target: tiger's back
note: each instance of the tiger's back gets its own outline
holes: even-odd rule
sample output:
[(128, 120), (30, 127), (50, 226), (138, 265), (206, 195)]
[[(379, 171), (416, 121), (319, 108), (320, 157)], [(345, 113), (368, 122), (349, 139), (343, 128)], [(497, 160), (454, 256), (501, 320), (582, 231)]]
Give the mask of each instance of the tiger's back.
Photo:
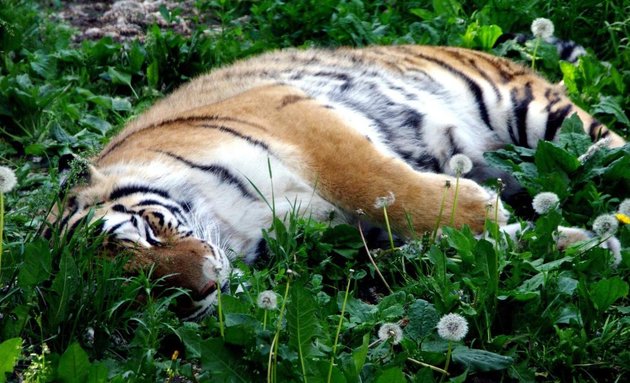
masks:
[[(265, 54), (201, 76), (168, 96), (127, 126), (95, 159), (92, 184), (78, 191), (73, 205), (59, 219), (69, 228), (75, 227), (90, 209), (96, 209), (95, 217), (104, 217), (103, 230), (117, 241), (133, 245), (140, 263), (172, 264), (174, 258), (195, 254), (192, 261), (181, 264), (182, 270), (164, 266), (164, 274), (177, 273), (199, 282), (188, 286), (207, 302), (194, 309), (195, 316), (203, 314), (217, 287), (212, 281), (223, 280), (229, 267), (226, 251), (252, 262), (264, 245), (260, 231), (269, 225), (274, 213), (281, 218), (294, 211), (325, 220), (335, 210), (339, 221), (351, 221), (356, 210), (364, 211), (370, 220), (379, 223), (383, 213), (373, 204), (376, 198), (392, 192), (397, 200), (387, 211), (394, 227), (402, 234), (408, 233), (410, 216), (416, 232), (431, 230), (439, 219), (439, 207), (445, 194), (446, 212), (453, 203), (453, 190), (445, 187), (445, 182), (453, 180), (447, 160), (456, 153), (464, 153), (475, 163), (477, 181), (495, 173), (484, 164), (483, 153), (512, 143), (533, 148), (540, 139), (554, 139), (563, 119), (577, 112), (591, 137), (609, 137), (613, 146), (624, 141), (570, 102), (557, 86), (551, 85), (524, 67), (486, 54), (457, 48), (409, 46), (395, 46), (358, 49), (282, 51)], [(471, 180), (462, 180), (455, 223), (481, 231), (495, 196)], [(507, 217), (500, 206), (494, 206), (501, 224)], [(186, 241), (185, 251), (172, 251)]]

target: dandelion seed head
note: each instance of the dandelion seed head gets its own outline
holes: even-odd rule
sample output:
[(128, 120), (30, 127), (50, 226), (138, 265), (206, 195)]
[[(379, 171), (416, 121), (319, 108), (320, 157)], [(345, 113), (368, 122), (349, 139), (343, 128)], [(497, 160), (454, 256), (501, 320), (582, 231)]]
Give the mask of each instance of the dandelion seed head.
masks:
[(0, 166), (0, 193), (7, 193), (11, 191), (17, 183), (17, 179), (14, 172), (9, 168), (4, 166)]
[(257, 306), (265, 310), (273, 310), (277, 309), (277, 296), (272, 290), (267, 290), (260, 293), (257, 298)]
[(466, 335), (468, 331), (468, 324), (466, 319), (462, 316), (458, 314), (452, 313), (443, 316), (439, 321), (437, 325), (438, 335), (444, 339), (450, 341), (461, 341)]
[(463, 154), (459, 153), (452, 156), (448, 163), (450, 167), (455, 173), (459, 175), (463, 175), (469, 173), (472, 169), (473, 165), (471, 159), (467, 156)]
[(552, 21), (546, 18), (536, 18), (531, 25), (531, 30), (533, 34), (536, 38), (540, 38), (544, 40), (552, 37), (554, 33), (554, 25)]
[(619, 206), (618, 211), (618, 213), (622, 214), (626, 216), (630, 216), (630, 198), (627, 198), (623, 200)]
[(391, 205), (395, 202), (395, 197), (394, 193), (390, 191), (387, 196), (383, 196), (377, 197), (375, 201), (374, 206), (376, 209), (380, 209), (385, 208)]
[(401, 328), (398, 324), (394, 323), (385, 323), (378, 329), (378, 336), (380, 340), (384, 342), (389, 340), (394, 345), (399, 344), (403, 337), (403, 332)]
[(618, 222), (616, 217), (612, 214), (602, 214), (596, 218), (593, 222), (592, 229), (597, 235), (601, 237), (605, 237), (614, 235), (617, 230), (618, 226)]
[(558, 206), (559, 200), (558, 196), (554, 193), (550, 192), (541, 192), (534, 197), (532, 202), (532, 206), (535, 212), (539, 214), (544, 214), (554, 209)]

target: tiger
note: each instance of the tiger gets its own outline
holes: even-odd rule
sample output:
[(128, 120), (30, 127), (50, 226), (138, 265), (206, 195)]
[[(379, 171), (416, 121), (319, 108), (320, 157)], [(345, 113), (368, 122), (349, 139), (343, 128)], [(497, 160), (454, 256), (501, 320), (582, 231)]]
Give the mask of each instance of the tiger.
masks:
[[(167, 276), (167, 282), (190, 290), (190, 303), (181, 309), (185, 319), (197, 319), (209, 314), (220, 290), (224, 292), (236, 258), (250, 265), (266, 250), (262, 231), (271, 225), (274, 215), (281, 218), (297, 213), (321, 220), (332, 218), (335, 223), (355, 223), (359, 219), (383, 226), (383, 211), (374, 205), (377, 198), (391, 195), (393, 202), (386, 210), (393, 231), (403, 238), (432, 231), (441, 217), (441, 210), (450, 212), (454, 202), (455, 173), (448, 161), (455, 154), (465, 154), (474, 164), (473, 171), (460, 181), (453, 225), (482, 233), (487, 217), (506, 227), (510, 214), (494, 192), (480, 183), (498, 173), (486, 163), (483, 154), (511, 144), (533, 148), (541, 140), (555, 140), (563, 120), (576, 113), (593, 140), (604, 138), (612, 147), (624, 145), (624, 140), (569, 100), (562, 90), (522, 65), (487, 53), (455, 47), (403, 45), (327, 49), (319, 48), (277, 50), (246, 59), (201, 75), (171, 93), (134, 119), (90, 161), (89, 181), (72, 189), (64, 208), (52, 212), (49, 220), (70, 233), (87, 220), (100, 222), (99, 229), (109, 241), (131, 251), (130, 268), (153, 266), (156, 277)], [(588, 235), (577, 228), (578, 237)]]

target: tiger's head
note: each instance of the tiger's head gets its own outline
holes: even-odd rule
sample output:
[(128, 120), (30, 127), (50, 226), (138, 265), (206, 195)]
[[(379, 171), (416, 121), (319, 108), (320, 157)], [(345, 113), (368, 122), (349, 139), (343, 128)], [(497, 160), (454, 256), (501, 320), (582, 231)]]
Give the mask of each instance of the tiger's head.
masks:
[(189, 296), (178, 299), (176, 310), (181, 317), (192, 320), (199, 319), (211, 311), (217, 299), (218, 289), (227, 290), (228, 278), (231, 272), (231, 264), (226, 252), (210, 239), (212, 233), (206, 235), (203, 230), (195, 230), (194, 220), (186, 203), (179, 202), (164, 190), (141, 182), (135, 182), (114, 176), (105, 176), (91, 168), (89, 184), (72, 190), (63, 210), (55, 207), (47, 220), (54, 225), (59, 225), (61, 232), (72, 235), (81, 224), (98, 222), (98, 228), (105, 236), (104, 240), (108, 253), (115, 255), (132, 252), (126, 270), (133, 271), (152, 267), (154, 277), (163, 279), (168, 287), (180, 287), (190, 290)]

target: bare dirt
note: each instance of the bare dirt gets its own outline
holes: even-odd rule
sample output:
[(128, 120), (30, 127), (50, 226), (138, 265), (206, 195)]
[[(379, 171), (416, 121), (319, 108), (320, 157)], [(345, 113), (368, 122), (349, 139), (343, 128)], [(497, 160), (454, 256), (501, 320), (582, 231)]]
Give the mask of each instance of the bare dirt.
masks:
[[(119, 42), (137, 39), (143, 41), (147, 30), (151, 25), (157, 24), (161, 29), (171, 29), (176, 32), (185, 35), (189, 35), (195, 23), (206, 15), (200, 15), (198, 9), (194, 7), (194, 0), (114, 0), (104, 1), (77, 0), (60, 2), (60, 9), (53, 10), (53, 17), (70, 25), (79, 31), (74, 38), (78, 41), (89, 39), (94, 40), (109, 36)], [(167, 18), (162, 14), (167, 11)]]

